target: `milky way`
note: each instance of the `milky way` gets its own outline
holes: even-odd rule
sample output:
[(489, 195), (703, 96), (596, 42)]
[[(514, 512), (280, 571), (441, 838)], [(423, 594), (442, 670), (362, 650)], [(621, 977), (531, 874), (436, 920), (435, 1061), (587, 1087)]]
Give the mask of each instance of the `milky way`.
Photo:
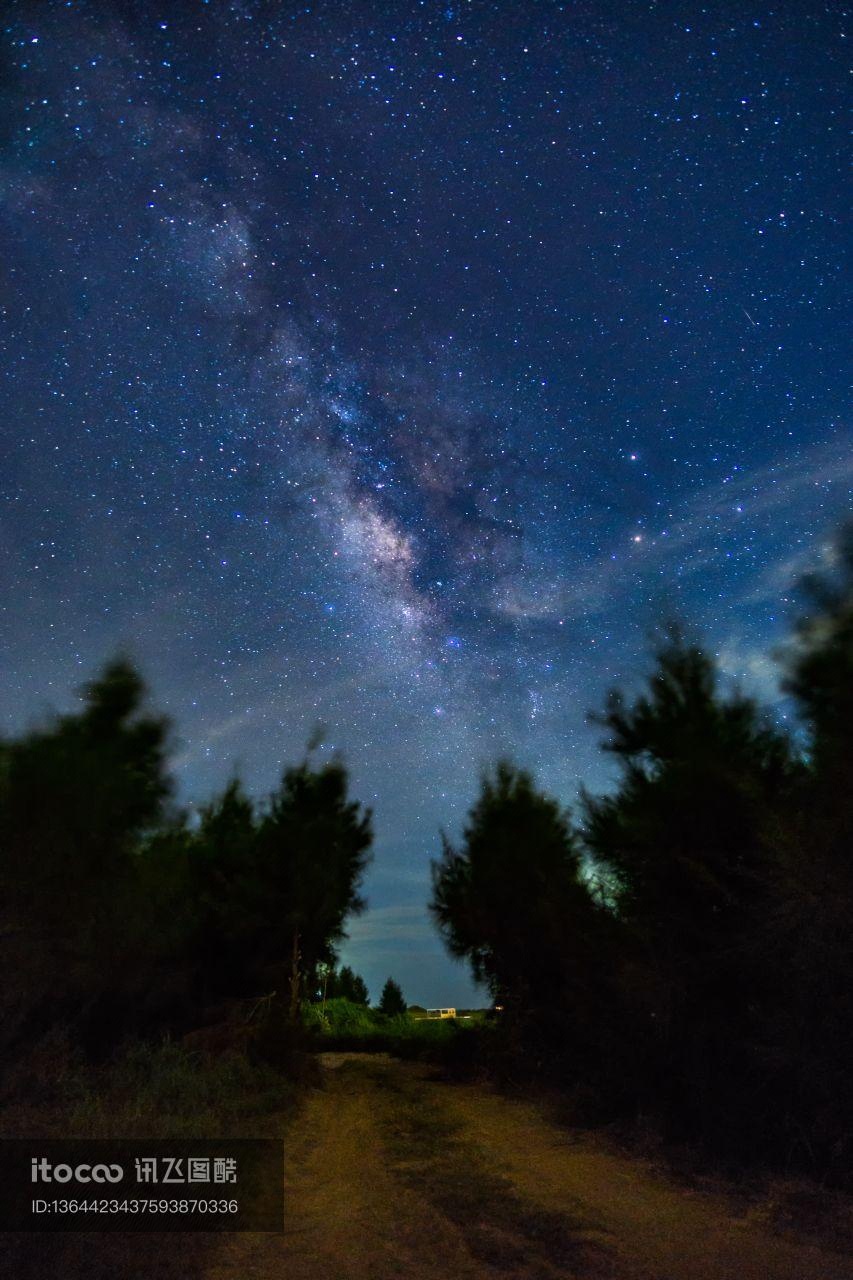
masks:
[(792, 580), (821, 557), (850, 500), (853, 451), (844, 415), (845, 300), (841, 170), (843, 37), (840, 8), (803, 4), (410, 4), (102, 3), (6, 4), (0, 89), (2, 661), (4, 725), (11, 731), (72, 700), (75, 688), (118, 648), (131, 652), (175, 726), (175, 763), (187, 805), (206, 797), (237, 768), (260, 795), (322, 726), (321, 754), (344, 752), (358, 797), (374, 806), (378, 848), (367, 888), (374, 910), (354, 926), (349, 955), (375, 990), (391, 971), (414, 1000), (465, 1004), (471, 988), (432, 938), (423, 910), (439, 827), (457, 831), (484, 763), (510, 753), (566, 802), (609, 777), (586, 716), (612, 684), (640, 678), (655, 619), (678, 613), (703, 637), (727, 676), (772, 701), (778, 688), (770, 655), (789, 624)]

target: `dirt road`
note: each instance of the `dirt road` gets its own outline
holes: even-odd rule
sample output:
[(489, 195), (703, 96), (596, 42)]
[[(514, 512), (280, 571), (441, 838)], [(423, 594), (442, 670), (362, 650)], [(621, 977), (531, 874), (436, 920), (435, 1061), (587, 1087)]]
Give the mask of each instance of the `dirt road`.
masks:
[(853, 1259), (812, 1242), (773, 1234), (756, 1213), (737, 1212), (725, 1199), (679, 1186), (643, 1162), (606, 1152), (595, 1142), (560, 1129), (535, 1105), (510, 1101), (480, 1086), (445, 1084), (431, 1079), (426, 1069), (377, 1056), (324, 1055), (325, 1087), (312, 1095), (287, 1141), (286, 1224), (284, 1237), (234, 1237), (205, 1274), (209, 1280), (432, 1280), (545, 1280), (555, 1277), (649, 1280), (853, 1280)]

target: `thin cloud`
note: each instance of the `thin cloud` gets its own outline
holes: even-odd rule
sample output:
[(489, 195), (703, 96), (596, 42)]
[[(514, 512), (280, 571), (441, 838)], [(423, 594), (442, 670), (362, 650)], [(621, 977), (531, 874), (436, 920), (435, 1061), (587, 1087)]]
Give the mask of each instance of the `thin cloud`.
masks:
[[(765, 523), (775, 514), (808, 504), (809, 494), (814, 494), (817, 506), (836, 495), (840, 509), (853, 484), (853, 451), (846, 440), (844, 446), (821, 444), (798, 460), (776, 462), (739, 474), (730, 481), (701, 489), (684, 504), (678, 517), (657, 535), (641, 535), (638, 542), (609, 550), (573, 574), (554, 571), (498, 581), (490, 602), (495, 613), (511, 620), (545, 621), (593, 616), (614, 603), (626, 590), (665, 572), (682, 580), (720, 564), (720, 542), (736, 535), (740, 526), (750, 533), (757, 522)], [(814, 550), (806, 549), (770, 566), (750, 587), (743, 598), (755, 603), (772, 597), (791, 584), (815, 557)]]

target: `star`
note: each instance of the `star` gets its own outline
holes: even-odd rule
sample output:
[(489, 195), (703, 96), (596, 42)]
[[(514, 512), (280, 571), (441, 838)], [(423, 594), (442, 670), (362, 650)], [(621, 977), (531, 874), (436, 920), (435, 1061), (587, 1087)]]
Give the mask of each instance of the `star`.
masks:
[[(845, 74), (831, 6), (807, 5), (809, 40), (797, 37), (804, 16), (734, 14), (724, 28), (675, 25), (660, 6), (637, 22), (603, 23), (598, 6), (495, 6), (447, 15), (442, 7), (381, 5), (366, 25), (354, 6), (272, 7), (261, 25), (248, 7), (201, 6), (137, 22), (117, 0), (94, 6), (21, 4), (7, 31), (2, 153), (4, 231), (0, 352), (4, 612), (0, 629), (4, 733), (28, 724), (53, 697), (64, 709), (75, 688), (117, 650), (129, 650), (175, 724), (178, 798), (201, 805), (240, 767), (247, 790), (267, 795), (281, 761), (298, 760), (322, 723), (375, 813), (377, 848), (367, 895), (377, 905), (424, 903), (439, 830), (461, 824), (485, 762), (512, 754), (569, 806), (581, 785), (605, 787), (608, 773), (585, 713), (644, 667), (649, 629), (671, 608), (725, 654), (771, 653), (786, 632), (783, 598), (848, 507), (852, 454), (839, 415), (846, 324), (836, 234), (841, 219), (837, 131)], [(464, 1007), (476, 997), (436, 944), (411, 963)], [(760, 665), (745, 656), (738, 675), (747, 685)]]

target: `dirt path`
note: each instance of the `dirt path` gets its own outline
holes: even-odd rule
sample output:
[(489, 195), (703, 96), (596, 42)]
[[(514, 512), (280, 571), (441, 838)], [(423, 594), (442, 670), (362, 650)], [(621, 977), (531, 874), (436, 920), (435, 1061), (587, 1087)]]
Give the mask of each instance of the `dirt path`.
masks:
[(217, 1264), (204, 1273), (209, 1280), (463, 1280), (548, 1280), (553, 1277), (623, 1280), (853, 1280), (853, 1261), (809, 1243), (772, 1234), (753, 1218), (736, 1215), (724, 1199), (681, 1188), (639, 1161), (607, 1153), (553, 1125), (537, 1106), (509, 1101), (481, 1087), (447, 1085), (431, 1080), (426, 1069), (377, 1056), (325, 1055), (325, 1087), (310, 1098), (287, 1141), (284, 1237), (233, 1237)]

